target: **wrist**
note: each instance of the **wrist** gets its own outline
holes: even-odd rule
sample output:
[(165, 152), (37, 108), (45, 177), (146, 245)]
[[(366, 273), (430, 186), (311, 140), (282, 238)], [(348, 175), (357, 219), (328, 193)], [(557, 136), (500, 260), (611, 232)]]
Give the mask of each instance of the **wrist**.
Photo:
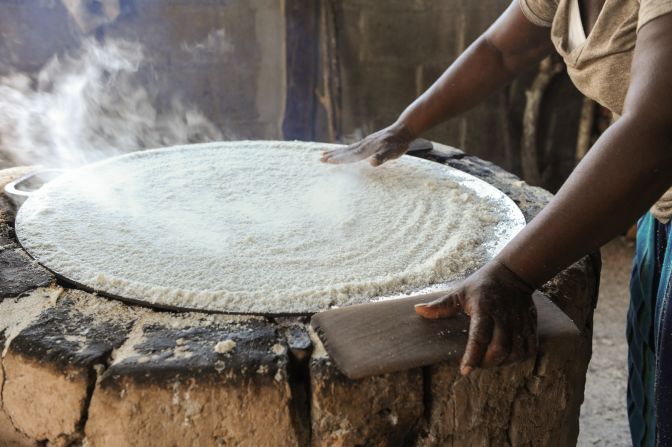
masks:
[(495, 271), (495, 275), (508, 283), (525, 292), (530, 294), (538, 288), (532, 282), (518, 274), (499, 258), (494, 258), (484, 267), (489, 267)]
[(413, 141), (421, 135), (411, 126), (411, 124), (404, 120), (401, 117), (390, 126), (390, 130), (392, 130), (401, 140)]

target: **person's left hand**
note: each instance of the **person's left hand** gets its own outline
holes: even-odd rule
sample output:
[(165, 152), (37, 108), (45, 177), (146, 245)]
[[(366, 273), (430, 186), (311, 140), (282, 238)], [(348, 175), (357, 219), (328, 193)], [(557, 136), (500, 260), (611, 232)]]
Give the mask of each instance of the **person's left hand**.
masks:
[(499, 366), (503, 364), (516, 362), (535, 355), (537, 350), (537, 341), (536, 328), (537, 324), (536, 309), (532, 299), (533, 289), (499, 261), (493, 260), (463, 281), (443, 296), (429, 303), (416, 305), (416, 312), (424, 318), (433, 319), (452, 317), (462, 309), (470, 318), (469, 337), (460, 367), (462, 375), (469, 374), (474, 368)]

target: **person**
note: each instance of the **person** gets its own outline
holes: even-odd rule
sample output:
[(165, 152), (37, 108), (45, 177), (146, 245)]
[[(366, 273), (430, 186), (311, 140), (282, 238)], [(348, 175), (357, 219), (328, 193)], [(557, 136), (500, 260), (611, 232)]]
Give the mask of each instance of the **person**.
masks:
[(460, 366), (462, 374), (468, 374), (476, 367), (492, 367), (534, 355), (537, 347), (535, 309), (530, 294), (564, 268), (626, 230), (646, 211), (639, 223), (628, 319), (629, 360), (628, 409), (633, 445), (672, 445), (672, 281), (672, 242), (670, 232), (672, 193), (664, 194), (672, 182), (672, 0), (515, 0), (486, 32), (468, 47), (429, 89), (413, 102), (393, 124), (351, 145), (322, 153), (323, 163), (347, 163), (367, 159), (374, 167), (405, 154), (410, 142), (435, 125), (465, 111), (556, 50), (564, 58), (570, 78), (582, 93), (613, 111), (615, 122), (603, 133), (545, 209), (492, 260), (439, 299), (417, 307), (416, 311), (425, 318), (447, 318), (462, 310), (470, 316), (469, 338)]

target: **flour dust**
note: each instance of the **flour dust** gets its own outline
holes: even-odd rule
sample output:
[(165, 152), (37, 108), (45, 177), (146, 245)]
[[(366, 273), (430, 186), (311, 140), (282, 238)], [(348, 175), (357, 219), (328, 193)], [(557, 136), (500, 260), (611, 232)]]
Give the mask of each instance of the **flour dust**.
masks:
[[(36, 74), (13, 73), (0, 78), (0, 164), (39, 164), (49, 167), (74, 167), (114, 155), (147, 148), (219, 140), (227, 136), (196, 108), (186, 103), (178, 96), (170, 93), (169, 101), (165, 100), (167, 93), (159, 88), (162, 83), (161, 76), (150, 69), (151, 59), (145, 55), (141, 44), (113, 38), (102, 44), (91, 38), (84, 41), (80, 49), (68, 54), (54, 57)], [(222, 41), (226, 35), (217, 32), (189, 50), (195, 54)], [(157, 107), (159, 100), (167, 105)]]

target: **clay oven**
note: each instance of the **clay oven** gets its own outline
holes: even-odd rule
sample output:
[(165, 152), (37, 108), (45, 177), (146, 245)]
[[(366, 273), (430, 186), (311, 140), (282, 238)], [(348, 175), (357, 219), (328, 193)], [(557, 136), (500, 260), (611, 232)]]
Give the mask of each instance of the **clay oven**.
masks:
[[(537, 358), (519, 364), (477, 372), (463, 379), (454, 364), (442, 364), (353, 381), (338, 372), (318, 340), (310, 331), (305, 316), (248, 316), (155, 310), (106, 298), (67, 285), (31, 259), (17, 242), (14, 232), (15, 208), (3, 197), (0, 206), (0, 341), (2, 348), (0, 438), (11, 445), (35, 445), (46, 440), (57, 445), (70, 445), (85, 440), (91, 446), (131, 445), (144, 446), (183, 445), (314, 446), (399, 445), (422, 446), (505, 445), (535, 446), (572, 445), (578, 433), (578, 416), (590, 353), (592, 313), (597, 294), (599, 257), (586, 257), (545, 285), (543, 292), (574, 321), (579, 331), (570, 336), (549, 326), (540, 329), (540, 352)], [(447, 146), (436, 145), (422, 157), (460, 169), (495, 186), (515, 202), (529, 221), (551, 197), (547, 192), (528, 185), (494, 165)], [(0, 171), (3, 185), (27, 171), (20, 169)]]

